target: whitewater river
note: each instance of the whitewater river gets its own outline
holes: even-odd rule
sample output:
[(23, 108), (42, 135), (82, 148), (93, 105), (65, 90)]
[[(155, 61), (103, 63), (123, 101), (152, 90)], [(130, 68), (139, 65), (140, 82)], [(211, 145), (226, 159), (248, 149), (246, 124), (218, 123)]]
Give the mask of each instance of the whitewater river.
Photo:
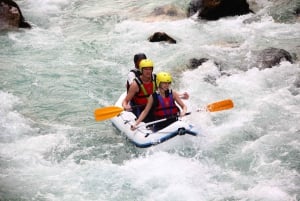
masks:
[[(77, 201), (274, 201), (300, 201), (300, 89), (293, 84), (300, 78), (299, 58), (293, 64), (285, 61), (272, 68), (259, 70), (255, 64), (257, 52), (269, 47), (282, 48), (291, 53), (295, 58), (300, 57), (300, 22), (284, 23), (277, 22), (263, 10), (259, 10), (260, 18), (250, 23), (242, 23), (254, 14), (227, 18), (216, 21), (197, 21), (194, 17), (175, 20), (167, 20), (151, 17), (150, 13), (155, 7), (171, 3), (182, 9), (186, 8), (189, 1), (173, 0), (162, 1), (56, 0), (23, 0), (18, 2), (26, 19), (33, 25), (32, 30), (0, 32), (0, 200)], [(110, 121), (95, 122), (93, 114), (95, 109), (113, 105), (125, 88), (126, 75), (133, 66), (133, 55), (142, 51), (154, 61), (155, 71), (170, 71), (174, 77), (173, 89), (190, 92), (189, 106), (192, 114), (187, 118), (204, 132), (200, 137), (192, 137), (188, 140), (172, 142), (146, 149), (136, 148), (113, 128)], [(230, 110), (214, 113), (196, 112), (196, 108), (227, 98), (234, 100), (235, 107)], [(177, 44), (151, 43), (146, 39), (156, 31), (164, 31), (177, 40)], [(186, 67), (190, 58), (210, 58), (208, 62), (191, 71)], [(218, 63), (227, 75), (221, 75), (214, 61)]]

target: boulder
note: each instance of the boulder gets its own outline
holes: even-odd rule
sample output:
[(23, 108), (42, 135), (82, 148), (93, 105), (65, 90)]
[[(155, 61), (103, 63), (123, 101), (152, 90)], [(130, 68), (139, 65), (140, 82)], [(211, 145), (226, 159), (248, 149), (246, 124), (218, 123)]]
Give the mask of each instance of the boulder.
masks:
[(177, 41), (164, 32), (155, 32), (155, 33), (147, 39), (151, 42), (158, 42), (165, 41), (171, 44), (175, 44), (176, 42)]
[(222, 76), (230, 76), (230, 74), (226, 72), (222, 71), (222, 68), (220, 64), (214, 61), (207, 58), (203, 58), (197, 59), (198, 58), (193, 58), (191, 59), (190, 59), (188, 64), (187, 65), (187, 69), (193, 70), (197, 68), (203, 69), (204, 67), (204, 74), (202, 74), (203, 80), (203, 81), (211, 84), (215, 86), (217, 86), (217, 79)]
[(283, 49), (280, 49), (271, 47), (263, 50), (261, 52), (258, 56), (257, 63), (258, 61), (258, 67), (259, 69), (272, 68), (272, 67), (277, 65), (282, 61), (288, 61), (292, 63), (293, 63), (293, 59), (290, 53)]
[(208, 61), (210, 59), (204, 58), (199, 59), (193, 58), (189, 60), (189, 64), (187, 66), (188, 69), (195, 69), (202, 65), (203, 63)]
[(10, 29), (17, 28), (31, 28), (31, 25), (27, 22), (26, 22), (18, 5), (12, 0), (0, 0), (0, 30)]
[(187, 13), (188, 16), (194, 15), (197, 11), (198, 12), (198, 16), (200, 19), (211, 20), (217, 20), (220, 18), (230, 16), (243, 15), (252, 12), (249, 8), (249, 5), (246, 0), (193, 0), (189, 5)]

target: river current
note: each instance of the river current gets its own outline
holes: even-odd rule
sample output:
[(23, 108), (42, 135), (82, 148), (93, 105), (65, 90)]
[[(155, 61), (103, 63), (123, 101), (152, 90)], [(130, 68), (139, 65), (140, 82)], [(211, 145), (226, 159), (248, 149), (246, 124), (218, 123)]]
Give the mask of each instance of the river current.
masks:
[[(156, 7), (172, 3), (183, 10), (190, 1), (172, 0), (162, 1), (141, 1), (27, 0), (17, 1), (26, 19), (34, 26), (31, 30), (0, 32), (0, 200), (77, 201), (218, 201), (300, 201), (300, 195), (300, 106), (300, 90), (294, 84), (300, 76), (299, 58), (300, 54), (300, 22), (277, 22), (263, 9), (259, 10), (260, 18), (249, 23), (243, 23), (255, 14), (225, 18), (215, 21), (197, 20), (193, 17), (173, 20), (155, 18), (149, 14)], [(133, 67), (133, 55), (142, 51), (155, 63), (154, 72), (169, 71), (174, 77), (173, 89), (190, 93), (189, 106), (192, 114), (187, 118), (204, 132), (200, 137), (192, 137), (187, 141), (176, 141), (145, 149), (136, 148), (113, 128), (110, 121), (95, 122), (93, 114), (95, 109), (114, 104), (125, 88), (127, 72)], [(256, 53), (268, 47), (282, 48), (296, 56), (294, 63), (284, 61), (272, 68), (260, 70), (255, 65)], [(214, 113), (196, 112), (196, 108), (227, 98), (232, 99), (235, 105), (232, 109)], [(151, 43), (146, 39), (156, 31), (165, 32), (177, 40), (177, 44)], [(190, 58), (209, 58), (210, 60), (194, 70), (186, 69)], [(221, 75), (217, 62), (228, 75)], [(261, 1), (262, 7), (269, 7), (269, 1)]]

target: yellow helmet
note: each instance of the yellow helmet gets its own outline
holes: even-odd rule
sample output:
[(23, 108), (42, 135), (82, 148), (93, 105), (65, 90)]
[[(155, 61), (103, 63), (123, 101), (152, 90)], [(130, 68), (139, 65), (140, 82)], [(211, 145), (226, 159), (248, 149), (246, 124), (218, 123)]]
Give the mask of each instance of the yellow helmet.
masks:
[(148, 67), (152, 67), (152, 69), (154, 65), (153, 62), (149, 59), (144, 59), (140, 61), (139, 66), (139, 68), (142, 72), (142, 69)]
[(156, 76), (156, 83), (159, 88), (160, 83), (163, 82), (170, 82), (171, 84), (172, 80), (172, 77), (169, 73), (165, 72), (159, 72)]

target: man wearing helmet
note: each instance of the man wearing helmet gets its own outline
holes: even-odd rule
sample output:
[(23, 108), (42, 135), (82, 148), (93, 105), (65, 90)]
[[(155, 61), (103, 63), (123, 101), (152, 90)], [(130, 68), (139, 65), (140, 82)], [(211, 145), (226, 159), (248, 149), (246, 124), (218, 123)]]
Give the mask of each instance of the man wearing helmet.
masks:
[(134, 55), (134, 62), (135, 68), (130, 70), (130, 73), (129, 71), (126, 85), (127, 91), (128, 91), (131, 84), (134, 80), (135, 78), (140, 76), (141, 74), (140, 70), (139, 69), (139, 64), (141, 60), (146, 59), (147, 59), (146, 55), (143, 53), (139, 53)]
[[(136, 129), (137, 125), (142, 121), (149, 115), (153, 117), (153, 120), (157, 120), (167, 118), (167, 120), (154, 124), (154, 131), (159, 130), (167, 126), (176, 121), (178, 116), (184, 116), (187, 110), (186, 106), (181, 99), (179, 94), (175, 91), (170, 89), (170, 85), (172, 82), (172, 78), (170, 74), (165, 72), (159, 72), (156, 77), (157, 91), (150, 96), (149, 96), (147, 104), (145, 108), (132, 127), (133, 130)], [(181, 111), (176, 105), (176, 103), (181, 107)]]
[(155, 92), (156, 88), (155, 77), (152, 73), (153, 73), (153, 66), (154, 66), (152, 61), (148, 59), (144, 59), (139, 62), (139, 68), (141, 72), (141, 75), (136, 77), (130, 86), (128, 90), (128, 92), (125, 98), (122, 103), (123, 108), (128, 111), (131, 111), (138, 117), (143, 109), (144, 109), (147, 103), (147, 100), (150, 95)]

